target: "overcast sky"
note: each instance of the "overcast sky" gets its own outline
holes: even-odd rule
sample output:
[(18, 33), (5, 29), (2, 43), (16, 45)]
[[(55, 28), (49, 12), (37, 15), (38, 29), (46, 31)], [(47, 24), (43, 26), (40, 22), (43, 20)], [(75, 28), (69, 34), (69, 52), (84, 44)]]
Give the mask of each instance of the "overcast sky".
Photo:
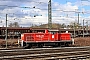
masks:
[[(0, 26), (7, 26), (5, 25), (6, 23), (6, 14), (8, 14), (7, 20), (8, 18), (8, 24), (15, 22), (18, 22), (20, 26), (24, 27), (28, 27), (32, 25), (34, 25), (47, 24), (48, 22), (48, 1), (50, 0), (0, 0)], [(82, 21), (83, 19), (88, 20), (90, 19), (90, 10), (89, 5), (90, 7), (90, 1), (88, 0), (52, 0), (52, 23), (56, 23), (63, 24), (61, 23), (70, 24), (72, 22), (78, 22), (77, 17), (78, 12), (80, 12), (80, 22), (82, 25)]]

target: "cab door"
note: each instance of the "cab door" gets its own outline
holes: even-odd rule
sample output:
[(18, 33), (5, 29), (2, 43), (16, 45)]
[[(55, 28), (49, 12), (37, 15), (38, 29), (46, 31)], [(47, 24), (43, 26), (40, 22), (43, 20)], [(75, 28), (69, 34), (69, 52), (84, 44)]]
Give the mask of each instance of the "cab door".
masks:
[(50, 35), (50, 40), (53, 41), (58, 41), (58, 33), (56, 32), (51, 32)]

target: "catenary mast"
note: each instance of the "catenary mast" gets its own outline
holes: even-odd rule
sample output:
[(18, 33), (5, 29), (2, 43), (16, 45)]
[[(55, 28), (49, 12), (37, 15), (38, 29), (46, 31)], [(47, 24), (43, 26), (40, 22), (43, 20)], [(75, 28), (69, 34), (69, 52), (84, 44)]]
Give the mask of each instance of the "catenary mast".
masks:
[(51, 9), (52, 11), (51, 6), (51, 0), (49, 0), (48, 5), (48, 28), (51, 29), (52, 27), (52, 12)]

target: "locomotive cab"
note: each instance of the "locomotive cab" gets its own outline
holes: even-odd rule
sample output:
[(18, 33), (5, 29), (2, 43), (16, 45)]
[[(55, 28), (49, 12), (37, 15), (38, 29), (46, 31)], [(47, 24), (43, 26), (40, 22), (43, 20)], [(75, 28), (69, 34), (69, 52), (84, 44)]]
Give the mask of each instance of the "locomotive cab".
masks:
[(59, 33), (59, 30), (49, 30), (49, 33), (54, 34)]

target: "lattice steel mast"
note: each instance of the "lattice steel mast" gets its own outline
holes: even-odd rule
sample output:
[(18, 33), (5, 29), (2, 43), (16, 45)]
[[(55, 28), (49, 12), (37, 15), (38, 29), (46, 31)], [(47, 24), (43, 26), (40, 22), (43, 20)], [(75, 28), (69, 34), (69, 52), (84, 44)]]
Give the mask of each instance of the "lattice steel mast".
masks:
[(48, 5), (48, 28), (51, 29), (52, 27), (52, 12), (51, 9), (52, 11), (51, 6), (51, 0), (49, 0)]

